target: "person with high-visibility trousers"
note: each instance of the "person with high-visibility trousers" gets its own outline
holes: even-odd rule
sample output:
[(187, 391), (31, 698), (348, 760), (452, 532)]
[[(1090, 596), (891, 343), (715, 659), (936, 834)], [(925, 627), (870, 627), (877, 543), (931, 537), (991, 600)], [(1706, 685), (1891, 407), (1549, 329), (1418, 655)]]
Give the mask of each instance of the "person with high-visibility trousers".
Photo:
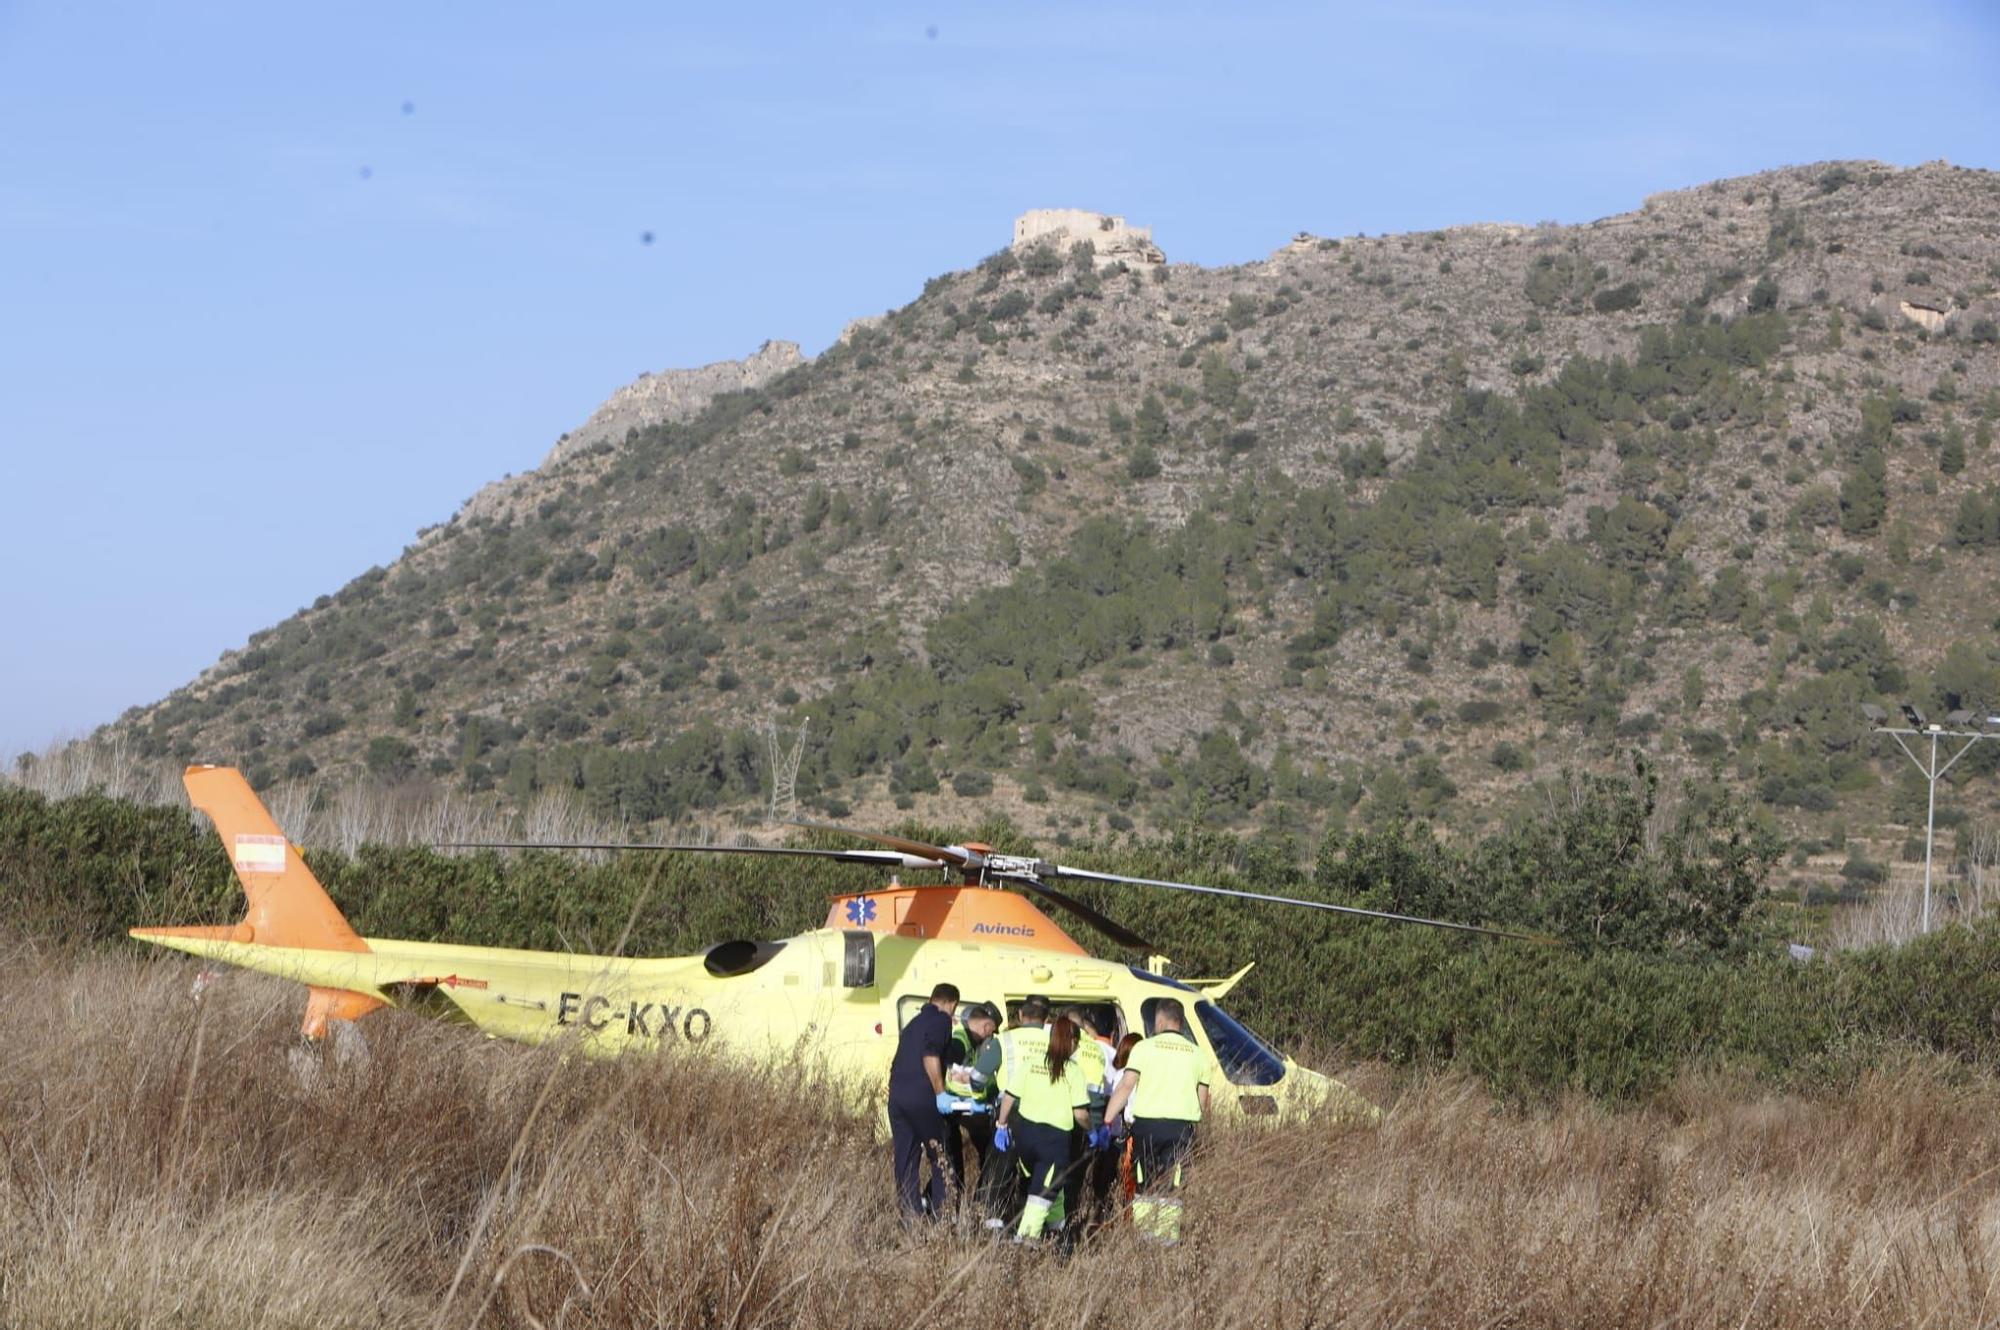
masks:
[(960, 1106), (945, 1117), (944, 1150), (953, 1176), (955, 1190), (962, 1194), (965, 1182), (963, 1143), (969, 1141), (982, 1170), (986, 1165), (992, 1134), (991, 1114), (998, 1092), (991, 1079), (976, 1071), (975, 1061), (978, 1050), (993, 1038), (999, 1022), (999, 1011), (990, 1002), (968, 1004), (962, 1011), (958, 1027), (953, 1031), (945, 1071), (945, 1089)]
[(1183, 1214), (1180, 1193), (1196, 1127), (1210, 1106), (1208, 1059), (1186, 1030), (1186, 1010), (1177, 999), (1160, 999), (1155, 1010), (1153, 1034), (1132, 1048), (1119, 1083), (1106, 1107), (1106, 1119), (1114, 1122), (1130, 1103), (1135, 1183), (1133, 1217), (1142, 1234), (1168, 1245), (1179, 1242)]
[[(1016, 1026), (982, 1043), (975, 1061), (975, 1072), (997, 1088), (1002, 1068), (1010, 1061), (1037, 1061), (1045, 1054), (1047, 1034), (1044, 1024), (1050, 1011), (1047, 997), (1030, 995), (1016, 1008)], [(1025, 1175), (1018, 1157), (1009, 1144), (998, 1139), (997, 1133), (987, 1157), (982, 1162), (978, 1201), (986, 1227), (1002, 1231), (1015, 1225), (1023, 1208)]]
[[(1028, 1171), (1028, 1195), (1016, 1232), (1017, 1241), (1036, 1241), (1051, 1229), (1060, 1234), (1063, 1216), (1059, 1208), (1073, 1159), (1071, 1133), (1076, 1128), (1087, 1128), (1089, 1100), (1086, 1063), (1076, 1056), (1080, 1034), (1076, 1023), (1060, 1016), (1049, 1025), (1040, 1059), (1029, 1060), (1018, 1044), (1001, 1068), (1001, 1095), (996, 1122), (996, 1144), (1015, 1146)], [(1089, 1146), (1097, 1149), (1108, 1143), (1108, 1129), (1101, 1127), (1090, 1133)]]
[[(1083, 1063), (1090, 1094), (1088, 1122), (1085, 1131), (1073, 1134), (1072, 1149), (1077, 1159), (1065, 1187), (1064, 1199), (1071, 1230), (1096, 1223), (1104, 1211), (1117, 1170), (1116, 1160), (1107, 1152), (1085, 1149), (1088, 1132), (1106, 1123), (1105, 1108), (1119, 1074), (1110, 1067), (1117, 1045), (1096, 1027), (1098, 1018), (1088, 1007), (1078, 1004), (1065, 1007), (1061, 1014), (1077, 1024), (1081, 1036), (1076, 1057)], [(1117, 1124), (1112, 1124), (1112, 1136), (1117, 1134)]]

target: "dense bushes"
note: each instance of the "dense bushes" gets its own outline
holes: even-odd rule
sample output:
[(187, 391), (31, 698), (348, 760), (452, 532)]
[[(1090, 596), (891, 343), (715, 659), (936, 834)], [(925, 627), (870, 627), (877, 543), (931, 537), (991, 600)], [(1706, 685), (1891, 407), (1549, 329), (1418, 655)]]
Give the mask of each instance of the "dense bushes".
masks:
[(19, 788), (0, 787), (0, 919), (13, 929), (63, 940), (105, 941), (137, 923), (219, 918), (240, 902), (220, 840), (200, 828), (184, 809), (162, 806), (142, 806), (93, 794), (55, 802)]
[[(1204, 902), (1127, 887), (1077, 890), (1174, 957), (1185, 974), (1225, 973), (1254, 958), (1260, 964), (1229, 1005), (1283, 1043), (1336, 1044), (1350, 1056), (1410, 1065), (1456, 1062), (1510, 1096), (1537, 1097), (1573, 1089), (1614, 1100), (1647, 1094), (1695, 1061), (1728, 1064), (1789, 1084), (1837, 1079), (1883, 1041), (1907, 1041), (1981, 1065), (2000, 1064), (2000, 921), (1945, 929), (1914, 944), (1797, 964), (1785, 958), (1759, 886), (1778, 849), (1752, 833), (1737, 804), (1713, 790), (1690, 790), (1662, 833), (1646, 778), (1627, 783), (1592, 781), (1566, 787), (1555, 811), (1460, 851), (1411, 824), (1327, 839), (1308, 868), (1281, 842), (1202, 834), (1065, 850), (1064, 859), (1126, 874), (1194, 880), (1326, 901), (1526, 925), (1573, 939), (1561, 948), (1464, 936), (1265, 905)], [(312, 852), (313, 867), (362, 933), (515, 946), (674, 955), (726, 938), (782, 936), (821, 924), (827, 895), (880, 880), (848, 867), (633, 855), (594, 865), (553, 854), (450, 858), (422, 849), (365, 848), (355, 858)], [(0, 921), (12, 932), (109, 942), (135, 924), (232, 919), (241, 907), (218, 843), (185, 812), (90, 797), (54, 802), (18, 789), (0, 789)], [(977, 829), (979, 837), (1006, 848), (1029, 849), (1002, 823)], [(1076, 935), (1099, 951), (1110, 947), (1079, 924)]]

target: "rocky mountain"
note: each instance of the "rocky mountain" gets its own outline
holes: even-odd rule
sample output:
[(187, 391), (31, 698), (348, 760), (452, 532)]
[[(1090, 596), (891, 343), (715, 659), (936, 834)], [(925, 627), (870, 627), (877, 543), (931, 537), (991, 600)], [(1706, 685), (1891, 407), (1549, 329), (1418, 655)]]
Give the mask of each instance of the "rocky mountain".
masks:
[(559, 480), (553, 476), (565, 459), (622, 443), (628, 434), (653, 426), (692, 419), (721, 393), (757, 390), (781, 374), (806, 363), (797, 343), (773, 340), (742, 360), (717, 362), (697, 368), (646, 373), (611, 396), (577, 429), (563, 434), (537, 469), (518, 476), (507, 476), (484, 487), (454, 516), (453, 522), (512, 521), (514, 512), (531, 510)]
[[(2000, 707), (1995, 551), (2000, 551), (2000, 175), (1936, 163), (1910, 169), (1854, 162), (1795, 167), (1654, 196), (1634, 211), (1580, 226), (1473, 225), (1404, 236), (1297, 237), (1263, 260), (1218, 270), (1167, 262), (1145, 231), (1086, 213), (1030, 213), (1012, 244), (805, 360), (786, 342), (734, 364), (648, 378), (619, 393), (533, 472), (488, 488), (387, 568), (373, 568), (112, 728), (150, 753), (244, 764), (259, 782), (351, 769), (441, 782), (515, 805), (550, 787), (574, 788), (604, 815), (640, 821), (759, 800), (769, 766), (761, 725), (808, 726), (798, 792), (820, 809), (970, 821), (958, 798), (1052, 832), (1198, 819), (1284, 831), (1417, 813), (1473, 825), (1506, 814), (1535, 770), (1647, 759), (1667, 771), (1718, 765), (1780, 817), (1825, 838), (1908, 807), (1902, 757), (1867, 734), (1861, 701)], [(1992, 806), (1984, 743), (1955, 808)]]

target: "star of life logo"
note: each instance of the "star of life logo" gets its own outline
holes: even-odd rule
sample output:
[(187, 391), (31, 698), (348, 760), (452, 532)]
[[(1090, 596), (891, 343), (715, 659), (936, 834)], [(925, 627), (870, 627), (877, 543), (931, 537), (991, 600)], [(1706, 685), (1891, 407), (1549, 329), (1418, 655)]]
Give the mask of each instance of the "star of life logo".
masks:
[(858, 898), (847, 901), (846, 914), (849, 922), (856, 926), (864, 926), (873, 922), (877, 914), (877, 902), (868, 898)]

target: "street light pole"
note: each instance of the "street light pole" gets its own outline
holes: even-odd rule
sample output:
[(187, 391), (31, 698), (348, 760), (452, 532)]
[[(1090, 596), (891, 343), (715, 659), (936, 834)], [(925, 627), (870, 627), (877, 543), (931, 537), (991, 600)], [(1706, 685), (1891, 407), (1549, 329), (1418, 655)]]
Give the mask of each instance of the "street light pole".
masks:
[[(1925, 934), (1930, 931), (1933, 867), (1934, 820), (1937, 781), (1982, 738), (2000, 739), (2000, 734), (1973, 731), (1947, 730), (1935, 723), (1927, 723), (1921, 713), (1905, 703), (1903, 709), (1918, 728), (1903, 728), (1877, 724), (1874, 733), (1890, 735), (1926, 778), (1928, 787), (1925, 851), (1925, 870), (1921, 929)], [(1938, 745), (1941, 738), (1962, 738), (1966, 742), (1940, 766), (1938, 762)], [(1904, 736), (1930, 738), (1929, 763), (1920, 759), (1904, 740)], [(1865, 703), (1862, 709), (1871, 721), (1886, 720), (1886, 711)], [(1954, 711), (1947, 719), (1953, 723), (1963, 723), (1972, 717), (1967, 711)]]

